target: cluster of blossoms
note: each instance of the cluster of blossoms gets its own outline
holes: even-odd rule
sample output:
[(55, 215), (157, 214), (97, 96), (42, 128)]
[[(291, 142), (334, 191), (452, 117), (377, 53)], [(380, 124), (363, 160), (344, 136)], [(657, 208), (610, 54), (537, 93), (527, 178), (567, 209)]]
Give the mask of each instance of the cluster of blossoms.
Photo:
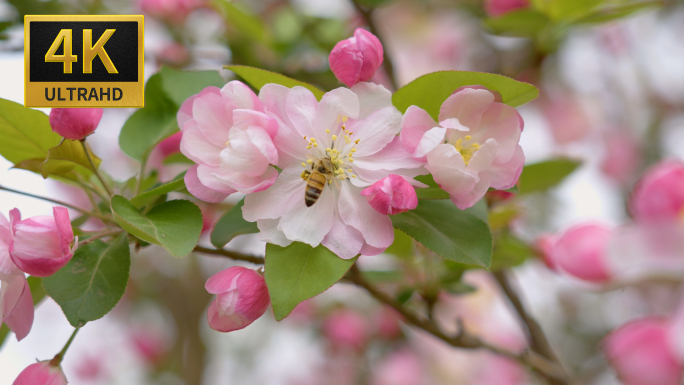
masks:
[[(392, 104), (392, 93), (380, 85), (368, 82), (382, 64), (383, 50), (377, 37), (359, 28), (352, 38), (338, 43), (330, 55), (331, 68), (340, 81), (351, 88), (339, 88), (326, 93), (320, 100), (307, 88), (265, 84), (258, 95), (240, 81), (231, 81), (222, 88), (209, 87), (185, 101), (177, 114), (182, 133), (180, 152), (196, 163), (185, 175), (186, 188), (196, 197), (207, 202), (219, 202), (235, 192), (246, 194), (242, 211), (245, 220), (258, 223), (260, 240), (282, 246), (301, 241), (314, 247), (322, 244), (343, 259), (382, 253), (394, 240), (393, 226), (389, 216), (417, 208), (418, 201), (414, 187), (428, 187), (413, 177), (430, 173), (458, 207), (464, 209), (481, 200), (489, 188), (506, 189), (514, 186), (522, 170), (525, 158), (518, 143), (523, 126), (522, 119), (515, 109), (502, 103), (499, 95), (479, 86), (464, 87), (457, 90), (442, 104), (438, 124), (423, 110), (412, 105), (403, 116)], [(232, 295), (220, 294), (209, 312), (210, 325), (218, 330), (225, 331), (246, 326), (236, 309)], [(213, 284), (206, 288), (212, 293), (221, 293), (238, 284), (227, 279), (221, 288)], [(264, 314), (260, 306), (254, 314)]]
[[(633, 223), (620, 227), (613, 227), (594, 222), (577, 224), (558, 235), (544, 236), (537, 243), (548, 266), (553, 270), (566, 273), (576, 278), (596, 284), (604, 284), (628, 277), (633, 278), (646, 277), (650, 274), (681, 273), (684, 269), (682, 254), (684, 247), (684, 163), (677, 160), (665, 160), (651, 167), (635, 186), (628, 204)], [(684, 304), (669, 317), (652, 316), (632, 321), (613, 331), (604, 341), (603, 348), (610, 363), (625, 383), (639, 385), (644, 384), (679, 385), (684, 377)]]

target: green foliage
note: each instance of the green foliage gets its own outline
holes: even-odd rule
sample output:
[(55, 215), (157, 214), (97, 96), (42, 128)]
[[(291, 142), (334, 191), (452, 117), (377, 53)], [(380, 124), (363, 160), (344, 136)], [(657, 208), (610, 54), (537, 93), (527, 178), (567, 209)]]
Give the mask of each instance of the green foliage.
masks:
[(514, 236), (507, 231), (504, 231), (497, 235), (495, 239), (494, 249), (492, 257), (491, 270), (498, 270), (510, 268), (521, 264), (534, 254), (530, 247), (524, 242)]
[(415, 210), (391, 216), (394, 227), (404, 232), (426, 247), (442, 257), (460, 263), (477, 265), (488, 268), (491, 262), (492, 246), (492, 238), (487, 224), (473, 215), (459, 209), (448, 200), (421, 200)]
[(518, 184), (521, 195), (536, 192), (545, 191), (559, 184), (569, 175), (581, 165), (581, 162), (569, 159), (554, 159), (524, 166), (523, 171), (519, 179)]
[[(63, 139), (59, 145), (50, 149), (46, 160), (41, 164), (41, 173), (44, 179), (53, 174), (73, 179), (72, 172), (76, 171), (85, 176), (89, 176), (95, 171), (92, 167), (89, 161), (83, 146), (81, 142), (76, 140)], [(95, 167), (99, 167), (101, 160), (88, 148), (89, 154), (93, 160)]]
[(393, 103), (403, 114), (411, 104), (420, 107), (427, 111), (434, 119), (438, 121), (439, 110), (443, 102), (457, 89), (462, 86), (475, 85), (482, 85), (493, 91), (500, 93), (504, 103), (514, 107), (524, 104), (536, 98), (539, 92), (535, 86), (500, 75), (485, 73), (461, 71), (439, 71), (421, 76), (395, 92), (392, 98)]
[(484, 24), (488, 27), (495, 33), (504, 35), (526, 37), (535, 37), (540, 30), (548, 25), (551, 21), (548, 16), (541, 12), (533, 10), (521, 10), (507, 13), (498, 17), (490, 18), (484, 20)]
[(241, 4), (228, 0), (214, 0), (213, 4), (219, 10), (226, 20), (228, 25), (233, 27), (243, 36), (250, 40), (265, 44), (270, 44), (272, 39), (267, 27), (259, 16), (254, 14), (248, 9)]
[(193, 250), (199, 239), (203, 223), (201, 211), (195, 204), (186, 200), (173, 200), (156, 206), (146, 214), (142, 214), (132, 203), (122, 196), (116, 194), (111, 201), (111, 209), (117, 223), (128, 232), (143, 241), (161, 246), (169, 252), (173, 257), (183, 257), (187, 255)]
[(85, 323), (101, 318), (114, 308), (124, 294), (129, 277), (130, 263), (130, 252), (126, 234), (122, 234), (109, 245), (98, 240), (79, 248), (70, 262), (63, 268), (53, 275), (43, 279), (43, 285), (49, 296), (55, 300), (61, 307), (70, 324), (75, 327), (82, 327)]
[(222, 248), (235, 237), (239, 235), (256, 233), (260, 232), (255, 222), (249, 222), (244, 219), (242, 213), (242, 207), (244, 204), (244, 199), (228, 211), (217, 221), (211, 234), (211, 243), (218, 248)]
[(52, 131), (49, 122), (48, 116), (40, 111), (27, 108), (20, 104), (0, 98), (0, 155), (9, 161), (15, 164), (32, 159), (46, 159), (49, 149), (59, 144), (61, 137)]
[(394, 240), (392, 244), (385, 251), (385, 253), (391, 254), (401, 258), (408, 258), (414, 255), (414, 246), (412, 238), (405, 233), (399, 230), (394, 229)]
[(310, 84), (293, 79), (281, 74), (253, 67), (238, 65), (227, 65), (222, 68), (233, 71), (245, 81), (258, 90), (260, 90), (265, 84), (272, 83), (279, 84), (289, 88), (300, 86), (304, 87), (310, 90), (319, 101), (321, 99), (325, 92)]
[(286, 317), (300, 302), (313, 297), (323, 292), (340, 280), (354, 263), (358, 257), (347, 260), (342, 259), (320, 244), (315, 248), (303, 243), (295, 242), (286, 247), (282, 247), (267, 243), (265, 258), (265, 278), (268, 288), (275, 318), (279, 321)]
[(574, 20), (576, 24), (594, 24), (603, 23), (625, 17), (637, 12), (649, 9), (660, 7), (664, 5), (663, 1), (655, 0), (657, 1), (642, 1), (619, 4), (611, 4), (594, 10)]
[(184, 177), (185, 173), (182, 173), (172, 180), (166, 183), (160, 185), (142, 193), (131, 199), (130, 201), (133, 205), (137, 207), (141, 207), (154, 201), (159, 196), (167, 194), (171, 192), (180, 190), (185, 188)]
[(124, 153), (139, 161), (143, 160), (154, 146), (167, 137), (177, 131), (176, 113), (184, 100), (208, 86), (221, 86), (225, 84), (216, 71), (206, 71), (190, 72), (178, 71), (163, 67), (160, 72), (150, 77), (145, 86), (145, 107), (137, 111), (127, 120), (122, 129), (119, 138), (119, 144)]

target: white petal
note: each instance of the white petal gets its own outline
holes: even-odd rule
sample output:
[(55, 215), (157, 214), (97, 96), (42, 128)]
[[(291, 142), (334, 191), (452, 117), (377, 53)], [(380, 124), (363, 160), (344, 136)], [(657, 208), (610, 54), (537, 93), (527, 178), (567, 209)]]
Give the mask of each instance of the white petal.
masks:
[(245, 197), (245, 203), (242, 209), (244, 219), (251, 222), (254, 222), (260, 219), (273, 219), (281, 217), (285, 211), (290, 201), (299, 198), (304, 201), (305, 182), (300, 176), (303, 168), (298, 169), (293, 167), (282, 171), (272, 186), (266, 190), (260, 192), (249, 194)]
[(305, 243), (315, 247), (320, 244), (323, 239), (330, 231), (332, 224), (332, 218), (335, 201), (330, 187), (325, 187), (317, 202), (310, 207), (305, 206), (304, 189), (301, 189), (301, 195), (295, 200), (295, 204), (285, 213), (282, 216), (277, 228), (282, 231), (288, 239)]

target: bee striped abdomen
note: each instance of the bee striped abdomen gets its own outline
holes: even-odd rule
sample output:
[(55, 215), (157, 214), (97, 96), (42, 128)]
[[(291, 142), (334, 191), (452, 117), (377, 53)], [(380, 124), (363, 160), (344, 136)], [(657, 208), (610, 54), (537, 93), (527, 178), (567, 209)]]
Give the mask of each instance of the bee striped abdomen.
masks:
[(307, 207), (309, 207), (316, 203), (320, 196), (325, 186), (326, 180), (326, 176), (318, 171), (314, 171), (309, 177), (307, 181), (305, 195), (305, 203)]

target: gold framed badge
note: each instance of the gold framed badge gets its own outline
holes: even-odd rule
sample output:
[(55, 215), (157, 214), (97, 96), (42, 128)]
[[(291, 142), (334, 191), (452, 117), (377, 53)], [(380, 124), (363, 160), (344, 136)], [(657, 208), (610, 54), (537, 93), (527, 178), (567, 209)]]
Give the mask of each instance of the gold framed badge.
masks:
[(24, 73), (25, 81), (24, 106), (32, 107), (144, 107), (144, 15), (26, 15), (24, 19), (25, 36), (24, 57)]

